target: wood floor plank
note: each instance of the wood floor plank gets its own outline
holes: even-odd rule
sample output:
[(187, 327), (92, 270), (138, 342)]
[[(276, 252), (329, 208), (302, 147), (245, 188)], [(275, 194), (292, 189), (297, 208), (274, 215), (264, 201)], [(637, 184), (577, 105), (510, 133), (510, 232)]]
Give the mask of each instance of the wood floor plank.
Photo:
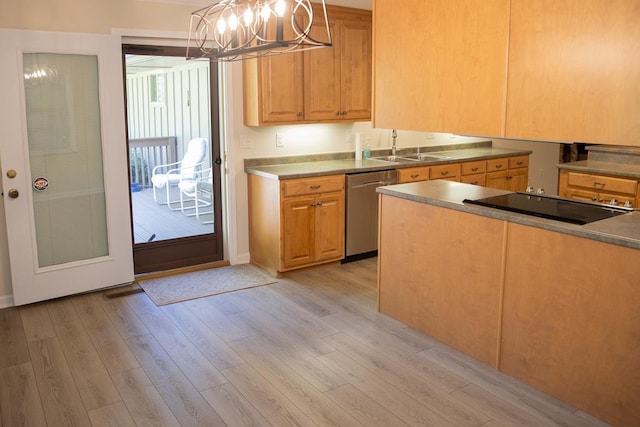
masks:
[(122, 337), (125, 338), (147, 334), (149, 333), (147, 329), (124, 299), (120, 298), (116, 298), (107, 300), (103, 298), (102, 301), (103, 308)]
[(88, 416), (59, 342), (56, 337), (48, 339), (30, 342), (29, 349), (34, 372), (47, 421), (49, 425), (80, 426), (90, 425)]
[(15, 365), (0, 369), (0, 426), (45, 426), (46, 422), (44, 413), (40, 399), (35, 377), (31, 363), (22, 363), (24, 364)]
[(243, 364), (224, 370), (223, 373), (234, 387), (241, 392), (244, 397), (274, 426), (316, 426), (317, 424), (301, 411), (285, 396), (277, 390), (274, 386), (252, 367), (248, 364)]
[(146, 293), (138, 293), (136, 294), (128, 295), (122, 298), (136, 314), (151, 313), (158, 311), (159, 309), (147, 295)]
[(74, 296), (69, 297), (60, 298), (53, 301), (49, 301), (46, 303), (50, 318), (53, 324), (79, 320), (78, 314), (73, 303)]
[(80, 319), (55, 325), (56, 332), (66, 359), (69, 365), (73, 367), (72, 374), (85, 406), (90, 411), (120, 401), (121, 398), (111, 378), (83, 325)]
[(37, 303), (19, 307), (19, 310), (23, 325), (27, 341), (35, 341), (43, 339), (55, 337), (56, 336), (50, 316), (47, 307), (48, 303), (44, 302), (45, 303)]
[(258, 307), (250, 312), (244, 311), (228, 316), (232, 319), (249, 326), (254, 332), (254, 334), (261, 335), (270, 341), (272, 344), (284, 347), (303, 348), (310, 352), (316, 356), (328, 353), (335, 350), (320, 338), (314, 337), (309, 337), (304, 334), (304, 328), (299, 328), (298, 325), (288, 324), (280, 319)]
[(123, 402), (120, 401), (88, 412), (92, 427), (135, 427), (136, 425), (128, 410)]
[[(188, 301), (181, 304), (186, 307), (221, 338), (226, 342), (244, 338), (252, 334), (251, 330), (233, 321), (228, 315), (221, 312), (213, 302), (217, 298), (203, 298), (195, 300)], [(235, 314), (240, 311), (234, 311)]]
[(360, 365), (352, 359), (340, 352), (338, 351), (317, 358), (333, 370), (349, 379), (350, 383), (359, 390), (408, 424), (416, 425), (456, 426), (455, 422), (447, 419), (423, 405), (415, 399)]
[(362, 367), (369, 370), (440, 415), (446, 419), (454, 421), (457, 426), (478, 426), (488, 421), (492, 417), (484, 416), (473, 407), (466, 405), (463, 400), (457, 399), (450, 394), (453, 390), (449, 387), (429, 381), (421, 375), (419, 371), (376, 352), (375, 349), (361, 343), (344, 334), (339, 334), (326, 338), (336, 349), (348, 356)]
[(323, 317), (334, 313), (334, 311), (331, 304), (326, 303), (318, 298), (315, 298), (315, 294), (311, 293), (305, 294), (299, 292), (299, 286), (296, 286), (295, 281), (284, 277), (280, 282), (273, 285), (272, 286), (273, 291), (278, 293), (284, 297), (286, 297), (308, 311), (319, 317)]
[(111, 375), (113, 375), (139, 366), (136, 359), (123, 339), (103, 309), (101, 303), (96, 299), (100, 297), (96, 294), (89, 294), (76, 297), (72, 300), (82, 322), (104, 364)]
[(0, 368), (12, 366), (30, 362), (29, 350), (21, 317), (17, 308), (13, 307), (0, 310), (0, 350)]
[(245, 361), (223, 340), (210, 328), (203, 322), (184, 305), (171, 304), (165, 307), (162, 310), (167, 316), (193, 344), (217, 369), (221, 370), (244, 363)]
[(233, 343), (233, 346), (251, 366), (259, 372), (277, 389), (283, 394), (299, 409), (314, 420), (314, 422), (324, 426), (360, 426), (359, 422), (312, 385), (266, 348), (262, 346), (254, 339), (250, 337)]
[(147, 376), (141, 368), (137, 368), (114, 375), (114, 381), (123, 398), (123, 400), (136, 425), (149, 426), (159, 426), (178, 427), (180, 424), (171, 411)]
[(252, 340), (258, 342), (266, 351), (276, 356), (299, 375), (319, 390), (324, 392), (348, 383), (345, 379), (331, 370), (325, 365), (319, 362), (313, 354), (299, 347), (286, 347), (275, 345), (263, 336), (252, 336)]
[(178, 420), (180, 424), (187, 425), (216, 426), (224, 425), (222, 420), (206, 401), (152, 335), (149, 335), (129, 338), (127, 341), (143, 369), (167, 405)]
[(139, 316), (142, 321), (153, 336), (184, 374), (199, 391), (205, 390), (228, 381), (215, 367), (187, 338), (178, 328), (174, 323), (170, 321), (162, 310), (154, 313), (144, 313)]
[(332, 400), (348, 412), (364, 426), (376, 427), (401, 426), (408, 426), (409, 424), (404, 422), (372, 399), (350, 384), (346, 384), (324, 393)]
[(464, 376), (471, 383), (509, 403), (517, 406), (525, 411), (551, 420), (559, 425), (579, 426), (588, 425), (586, 420), (582, 420), (576, 413), (576, 409), (569, 405), (503, 374), (484, 364), (479, 362), (460, 352), (442, 345), (420, 352), (420, 356), (437, 363), (460, 376)]
[(203, 396), (220, 416), (228, 426), (248, 427), (259, 426), (269, 426), (271, 425), (253, 405), (230, 383), (226, 383), (202, 392)]

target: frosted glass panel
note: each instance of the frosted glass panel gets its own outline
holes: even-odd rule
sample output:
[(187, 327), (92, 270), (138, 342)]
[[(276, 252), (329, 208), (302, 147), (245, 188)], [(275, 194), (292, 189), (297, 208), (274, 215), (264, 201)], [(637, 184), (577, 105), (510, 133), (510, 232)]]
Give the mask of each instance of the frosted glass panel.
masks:
[(109, 255), (107, 235), (98, 80), (98, 63), (96, 55), (80, 55), (28, 53), (23, 55), (24, 79), (30, 167), (33, 186), (32, 190), (39, 266), (44, 267)]

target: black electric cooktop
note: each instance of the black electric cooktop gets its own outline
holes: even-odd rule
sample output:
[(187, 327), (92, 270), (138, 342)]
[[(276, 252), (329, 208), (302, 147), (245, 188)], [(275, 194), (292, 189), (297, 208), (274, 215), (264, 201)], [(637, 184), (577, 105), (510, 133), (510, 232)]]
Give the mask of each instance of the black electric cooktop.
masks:
[(514, 212), (581, 225), (612, 217), (630, 212), (630, 209), (586, 203), (577, 201), (528, 193), (522, 193), (518, 192), (474, 200), (464, 199), (464, 203), (474, 204)]

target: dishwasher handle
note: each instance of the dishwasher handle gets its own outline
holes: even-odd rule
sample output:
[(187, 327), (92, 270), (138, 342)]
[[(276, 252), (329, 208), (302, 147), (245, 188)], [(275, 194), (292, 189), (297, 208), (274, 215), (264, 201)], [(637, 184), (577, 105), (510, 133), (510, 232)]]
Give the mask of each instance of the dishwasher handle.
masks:
[(361, 188), (373, 186), (382, 186), (395, 184), (395, 182), (391, 181), (378, 181), (380, 180), (376, 181), (366, 182), (362, 184), (349, 187), (351, 189)]

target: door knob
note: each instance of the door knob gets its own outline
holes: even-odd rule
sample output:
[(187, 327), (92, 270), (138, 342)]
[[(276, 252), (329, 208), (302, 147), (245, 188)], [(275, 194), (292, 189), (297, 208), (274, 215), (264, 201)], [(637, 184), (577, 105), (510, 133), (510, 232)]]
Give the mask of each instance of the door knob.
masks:
[(19, 194), (19, 193), (17, 189), (10, 189), (7, 194), (8, 194), (9, 197), (13, 199), (18, 198)]

